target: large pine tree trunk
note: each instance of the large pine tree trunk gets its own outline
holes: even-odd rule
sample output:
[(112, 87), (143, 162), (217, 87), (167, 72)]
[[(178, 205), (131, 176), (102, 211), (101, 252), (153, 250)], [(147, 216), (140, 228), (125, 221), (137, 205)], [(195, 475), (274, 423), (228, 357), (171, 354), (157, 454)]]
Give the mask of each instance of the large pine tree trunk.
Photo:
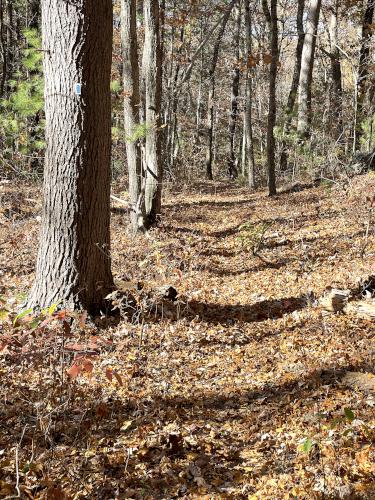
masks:
[(147, 223), (148, 226), (154, 224), (161, 210), (162, 176), (161, 137), (161, 119), (160, 115), (161, 109), (161, 55), (159, 21), (159, 4), (158, 0), (144, 0), (145, 44), (144, 42), (143, 65), (143, 74), (145, 89), (145, 115), (147, 131), (145, 145), (145, 174), (146, 178), (145, 195), (145, 204)]
[(121, 0), (121, 26), (122, 48), (123, 72), (124, 98), (124, 123), (129, 183), (130, 220), (133, 233), (144, 230), (145, 219), (144, 193), (143, 183), (141, 145), (137, 133), (140, 126), (140, 101), (138, 47), (136, 18), (137, 14), (137, 4), (136, 0)]
[(314, 63), (317, 32), (321, 6), (321, 0), (310, 0), (309, 10), (306, 25), (306, 30), (302, 54), (299, 88), (298, 109), (298, 122), (297, 129), (300, 136), (306, 138), (310, 137), (312, 116), (312, 100), (311, 89)]
[(46, 154), (44, 178), (44, 197), (41, 234), (36, 269), (35, 281), (28, 299), (28, 306), (34, 308), (45, 307), (58, 302), (65, 308), (85, 309), (93, 313), (103, 306), (104, 299), (113, 284), (110, 265), (110, 161), (111, 139), (111, 109), (110, 86), (112, 42), (112, 0), (77, 0), (73, 3), (59, 0), (42, 0), (42, 25), (44, 60), (46, 128)]

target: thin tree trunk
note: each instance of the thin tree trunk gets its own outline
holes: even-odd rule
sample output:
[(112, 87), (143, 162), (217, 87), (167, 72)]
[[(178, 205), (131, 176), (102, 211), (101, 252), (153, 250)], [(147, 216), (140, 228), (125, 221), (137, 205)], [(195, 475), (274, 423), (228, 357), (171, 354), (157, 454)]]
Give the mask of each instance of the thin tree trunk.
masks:
[(123, 74), (124, 96), (124, 123), (129, 181), (130, 219), (132, 230), (135, 234), (138, 231), (144, 231), (144, 220), (145, 216), (144, 195), (142, 183), (142, 160), (140, 139), (137, 135), (137, 130), (140, 126), (140, 106), (141, 100), (140, 96), (139, 79), (138, 42), (137, 38), (136, 11), (137, 4), (136, 0), (121, 0), (121, 26), (122, 48)]
[(305, 0), (298, 0), (297, 23), (298, 39), (296, 49), (296, 56), (292, 82), (288, 98), (285, 114), (284, 138), (281, 146), (280, 169), (283, 171), (287, 170), (288, 164), (288, 137), (290, 133), (295, 105), (298, 91), (301, 69), (302, 52), (304, 43), (305, 35), (303, 23), (304, 10), (305, 6)]
[(239, 65), (240, 53), (240, 41), (241, 19), (241, 12), (240, 5), (237, 4), (235, 9), (236, 27), (234, 38), (235, 56), (235, 65), (232, 72), (231, 104), (231, 110), (229, 128), (229, 139), (230, 151), (228, 165), (228, 178), (234, 180), (238, 174), (236, 166), (235, 140), (237, 120), (238, 118), (238, 103), (240, 79), (240, 69)]
[(270, 34), (270, 45), (271, 59), (269, 77), (269, 104), (267, 128), (267, 158), (269, 195), (272, 196), (277, 194), (276, 187), (275, 156), (275, 141), (274, 128), (276, 124), (276, 91), (277, 71), (279, 50), (278, 49), (278, 36), (277, 13), (277, 0), (271, 0), (271, 6), (270, 11), (266, 0), (263, 0), (263, 8), (265, 16), (269, 24)]
[(238, 0), (232, 0), (228, 7), (226, 12), (222, 19), (222, 23), (214, 45), (212, 61), (209, 70), (209, 90), (207, 112), (207, 139), (206, 162), (206, 175), (207, 179), (212, 180), (213, 178), (213, 169), (212, 171), (213, 155), (214, 122), (215, 94), (216, 81), (215, 74), (219, 54), (220, 46), (225, 30), (228, 21), (232, 10), (237, 1)]
[(358, 72), (356, 108), (355, 132), (354, 149), (359, 151), (361, 147), (361, 139), (363, 135), (363, 131), (362, 127), (367, 115), (365, 111), (365, 103), (368, 85), (370, 50), (370, 42), (372, 37), (373, 29), (372, 25), (374, 17), (375, 4), (375, 0), (367, 0), (367, 3), (362, 24), (362, 37)]
[(103, 307), (105, 298), (113, 285), (110, 264), (110, 162), (111, 140), (111, 103), (110, 86), (112, 43), (112, 0), (77, 0), (73, 3), (56, 0), (42, 0), (42, 24), (45, 84), (46, 136), (46, 151), (43, 214), (35, 281), (28, 299), (28, 307), (36, 308), (52, 306), (55, 302), (68, 309), (85, 309), (93, 313)]
[(145, 114), (147, 131), (145, 145), (145, 175), (146, 179), (145, 192), (145, 204), (147, 224), (149, 226), (155, 223), (161, 211), (162, 175), (161, 140), (161, 118), (160, 114), (161, 110), (161, 66), (162, 62), (161, 57), (160, 37), (159, 14), (159, 4), (158, 0), (144, 0), (145, 44), (144, 42), (143, 65), (143, 76), (145, 84)]
[(298, 120), (297, 131), (302, 138), (309, 138), (311, 133), (312, 111), (312, 98), (311, 89), (314, 63), (317, 32), (321, 6), (321, 0), (310, 0), (309, 10), (306, 25), (306, 31), (303, 48), (301, 66), (299, 86), (298, 113)]
[(173, 77), (171, 82), (168, 106), (168, 117), (166, 122), (167, 126), (167, 163), (168, 171), (172, 174), (174, 167), (174, 161), (175, 157), (174, 153), (176, 146), (176, 142), (178, 122), (178, 113), (179, 97), (178, 82), (180, 74), (181, 65), (180, 61), (184, 39), (185, 30), (183, 26), (180, 31), (179, 47), (176, 53), (176, 65)]
[(342, 118), (342, 77), (340, 52), (338, 46), (338, 26), (339, 4), (338, 0), (336, 0), (332, 8), (329, 30), (330, 38), (331, 85), (330, 98), (330, 109), (331, 129), (333, 137), (337, 142), (342, 136), (343, 127)]
[(29, 12), (28, 27), (34, 29), (39, 29), (40, 25), (40, 0), (30, 0), (29, 3)]
[(247, 59), (246, 64), (246, 84), (245, 88), (246, 96), (245, 101), (244, 124), (244, 149), (243, 160), (248, 166), (247, 170), (248, 172), (248, 184), (251, 189), (255, 189), (255, 165), (253, 141), (252, 107), (253, 93), (252, 61), (252, 21), (250, 9), (249, 0), (244, 0), (246, 39), (246, 55)]
[(5, 0), (0, 0), (0, 36), (1, 62), (1, 66), (2, 72), (1, 70), (0, 89), (0, 97), (2, 98), (4, 94), (5, 86), (7, 75), (8, 57), (8, 53), (6, 43), (5, 31), (4, 14), (4, 4)]
[[(197, 146), (200, 145), (201, 122), (202, 112), (202, 100), (203, 80), (203, 76), (204, 54), (204, 50), (202, 46), (200, 61), (199, 76), (198, 91), (197, 95), (196, 112), (196, 128), (195, 141)], [(201, 20), (201, 24), (200, 37), (201, 41), (203, 38), (203, 20)]]

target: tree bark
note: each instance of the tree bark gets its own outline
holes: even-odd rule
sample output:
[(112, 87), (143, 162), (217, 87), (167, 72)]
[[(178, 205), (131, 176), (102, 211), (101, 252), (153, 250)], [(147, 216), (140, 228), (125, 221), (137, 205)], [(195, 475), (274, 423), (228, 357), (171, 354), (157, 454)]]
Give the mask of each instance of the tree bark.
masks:
[(28, 307), (39, 308), (58, 303), (65, 308), (88, 310), (91, 314), (103, 307), (104, 300), (113, 285), (110, 263), (110, 162), (111, 140), (111, 103), (110, 86), (112, 43), (112, 0), (76, 0), (72, 2), (62, 2), (58, 0), (42, 0), (42, 25), (45, 85), (46, 136), (46, 151), (42, 224), (35, 280), (27, 302)]
[(249, 0), (244, 0), (245, 19), (246, 41), (246, 83), (245, 89), (246, 95), (245, 100), (244, 123), (244, 147), (243, 162), (248, 165), (247, 171), (248, 175), (248, 182), (250, 189), (255, 189), (255, 165), (253, 139), (252, 109), (253, 93), (253, 83), (251, 58), (252, 56), (252, 21)]
[(142, 165), (141, 138), (137, 137), (137, 131), (140, 126), (140, 105), (141, 101), (139, 83), (139, 70), (138, 47), (136, 17), (137, 15), (137, 4), (136, 0), (121, 0), (121, 26), (122, 48), (123, 72), (124, 100), (124, 123), (129, 181), (130, 221), (133, 233), (145, 230), (145, 210)]
[(238, 120), (238, 103), (240, 80), (240, 69), (239, 65), (240, 53), (240, 41), (241, 19), (241, 12), (240, 5), (237, 4), (235, 9), (236, 27), (234, 38), (235, 56), (235, 63), (232, 73), (231, 103), (231, 110), (229, 128), (229, 139), (230, 151), (228, 165), (228, 177), (232, 180), (236, 178), (238, 174), (236, 166), (235, 140), (237, 120)]
[(161, 108), (161, 66), (162, 62), (161, 57), (159, 17), (159, 4), (158, 0), (144, 0), (145, 44), (144, 42), (143, 65), (143, 75), (145, 87), (145, 119), (147, 127), (145, 145), (145, 206), (147, 227), (155, 223), (161, 210), (162, 177), (161, 138), (161, 118), (160, 114)]
[(29, 0), (28, 17), (28, 27), (34, 29), (39, 29), (40, 25), (40, 0)]
[(8, 56), (6, 42), (5, 32), (4, 11), (4, 4), (5, 0), (0, 0), (0, 38), (1, 60), (1, 67), (0, 90), (0, 98), (2, 98), (4, 94), (6, 80), (7, 76)]
[(370, 50), (370, 42), (372, 37), (373, 29), (372, 25), (374, 17), (375, 4), (375, 0), (368, 0), (363, 18), (362, 27), (362, 35), (358, 73), (357, 89), (355, 130), (354, 146), (354, 150), (360, 150), (361, 144), (361, 139), (363, 135), (363, 131), (362, 127), (367, 115), (365, 111), (365, 103), (368, 85)]
[(312, 110), (312, 100), (311, 89), (314, 63), (317, 32), (321, 6), (321, 0), (310, 0), (308, 15), (306, 25), (306, 30), (302, 54), (299, 88), (298, 111), (298, 120), (297, 131), (302, 138), (308, 138), (311, 132)]
[(216, 81), (215, 75), (221, 42), (224, 35), (225, 29), (232, 10), (237, 1), (238, 0), (232, 0), (228, 7), (226, 12), (222, 19), (222, 23), (217, 37), (215, 42), (211, 64), (209, 70), (209, 90), (207, 110), (207, 139), (206, 162), (206, 175), (207, 179), (212, 180), (213, 176), (212, 164), (213, 162), (214, 116)]
[(274, 128), (276, 124), (276, 92), (277, 72), (279, 51), (278, 46), (277, 4), (277, 0), (271, 0), (271, 7), (269, 11), (266, 0), (263, 3), (263, 7), (265, 16), (269, 24), (270, 34), (270, 45), (271, 59), (269, 75), (269, 105), (267, 127), (267, 153), (268, 181), (269, 195), (272, 196), (277, 194), (276, 187), (275, 156), (275, 141)]
[(331, 16), (330, 29), (331, 51), (331, 70), (332, 90), (330, 94), (331, 99), (330, 103), (331, 111), (331, 116), (333, 121), (333, 125), (332, 129), (334, 134), (334, 139), (339, 140), (342, 135), (343, 129), (342, 115), (343, 111), (342, 108), (343, 104), (342, 99), (342, 79), (341, 60), (341, 56), (338, 45), (338, 27), (339, 5), (338, 0), (336, 0)]
[(298, 92), (301, 69), (302, 52), (304, 43), (305, 35), (303, 23), (304, 10), (305, 6), (305, 0), (298, 0), (297, 23), (298, 39), (296, 49), (296, 56), (292, 82), (288, 98), (285, 114), (286, 115), (284, 129), (284, 137), (281, 148), (280, 165), (280, 169), (283, 171), (287, 170), (288, 164), (288, 137), (290, 133), (292, 122), (295, 104)]

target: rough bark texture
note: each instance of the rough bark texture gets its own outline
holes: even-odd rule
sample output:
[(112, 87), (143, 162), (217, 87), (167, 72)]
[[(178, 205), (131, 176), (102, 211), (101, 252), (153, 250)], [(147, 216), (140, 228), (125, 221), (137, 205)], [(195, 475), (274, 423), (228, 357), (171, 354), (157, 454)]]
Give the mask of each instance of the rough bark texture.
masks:
[(367, 2), (362, 24), (362, 37), (358, 72), (356, 116), (355, 125), (355, 131), (354, 150), (360, 150), (361, 138), (363, 134), (362, 125), (367, 115), (365, 111), (365, 103), (368, 87), (368, 83), (370, 56), (370, 42), (372, 37), (373, 31), (372, 23), (374, 18), (375, 4), (375, 0), (367, 0)]
[(286, 115), (284, 129), (284, 139), (281, 147), (280, 168), (284, 172), (288, 166), (288, 137), (290, 133), (295, 105), (298, 91), (301, 69), (302, 52), (304, 43), (305, 35), (303, 23), (304, 10), (305, 6), (305, 0), (298, 0), (297, 23), (298, 39), (296, 49), (296, 56), (292, 82), (288, 98), (285, 114)]
[(266, 13), (267, 12), (265, 9), (265, 14), (270, 23), (270, 43), (271, 59), (269, 77), (269, 104), (267, 130), (267, 153), (268, 179), (269, 195), (272, 196), (276, 194), (275, 152), (275, 143), (274, 128), (276, 124), (276, 87), (278, 58), (278, 36), (277, 13), (277, 0), (271, 0), (271, 6), (269, 16)]
[[(28, 299), (28, 306), (34, 308), (45, 307), (58, 302), (65, 308), (85, 309), (92, 312), (103, 306), (104, 299), (113, 284), (110, 266), (110, 237), (109, 233), (110, 211), (110, 174), (111, 118), (110, 84), (112, 41), (112, 0), (76, 0), (72, 3), (59, 0), (42, 0), (42, 24), (45, 84), (46, 142), (46, 154), (44, 178), (44, 197), (41, 233), (35, 280)], [(77, 95), (75, 89), (77, 82), (82, 85), (81, 95)]]
[(297, 129), (301, 137), (307, 138), (310, 136), (312, 115), (311, 89), (314, 63), (315, 52), (317, 31), (321, 6), (321, 0), (310, 0), (308, 15), (306, 25), (306, 30), (302, 54), (301, 68), (299, 86), (298, 111), (298, 122)]
[(140, 125), (140, 101), (138, 48), (136, 18), (137, 12), (136, 10), (137, 4), (136, 0), (121, 0), (121, 26), (122, 48), (123, 72), (124, 98), (124, 123), (129, 183), (130, 220), (133, 233), (144, 230), (144, 220), (145, 216), (144, 201), (141, 148), (140, 140), (136, 136), (137, 129)]
[(252, 23), (249, 0), (244, 0), (245, 19), (246, 41), (246, 55), (247, 59), (246, 80), (246, 93), (244, 117), (244, 147), (243, 162), (248, 165), (247, 172), (248, 170), (248, 184), (251, 189), (255, 188), (255, 165), (253, 141), (252, 107), (253, 93), (253, 86), (252, 67), (250, 59), (252, 54)]
[(160, 115), (161, 105), (161, 56), (159, 22), (159, 5), (158, 0), (144, 0), (145, 44), (144, 42), (143, 65), (143, 74), (145, 89), (145, 114), (147, 130), (145, 145), (145, 175), (146, 179), (145, 192), (145, 204), (147, 223), (148, 226), (154, 224), (161, 210), (162, 174), (161, 141), (161, 119)]
[(232, 10), (237, 1), (238, 0), (232, 0), (228, 7), (226, 12), (222, 19), (220, 29), (214, 45), (212, 60), (209, 70), (209, 90), (207, 110), (207, 139), (206, 162), (206, 175), (207, 179), (212, 180), (213, 178), (213, 172), (212, 168), (213, 158), (214, 130), (214, 111), (216, 79), (215, 76), (217, 62), (219, 54), (220, 46), (225, 30), (228, 21)]
[(239, 65), (240, 53), (240, 41), (241, 19), (241, 10), (238, 4), (235, 9), (236, 29), (234, 37), (235, 59), (235, 64), (232, 71), (231, 105), (231, 111), (229, 127), (229, 138), (230, 152), (228, 164), (228, 175), (229, 179), (233, 179), (237, 177), (238, 174), (236, 166), (235, 140), (236, 132), (236, 128), (238, 117), (238, 103), (240, 80), (240, 69)]

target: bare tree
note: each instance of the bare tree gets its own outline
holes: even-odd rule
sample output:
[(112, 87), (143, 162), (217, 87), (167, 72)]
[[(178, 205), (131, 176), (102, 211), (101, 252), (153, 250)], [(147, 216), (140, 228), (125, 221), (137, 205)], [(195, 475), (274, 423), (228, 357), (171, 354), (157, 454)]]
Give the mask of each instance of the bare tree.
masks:
[(127, 162), (129, 178), (130, 220), (133, 232), (143, 231), (145, 224), (145, 212), (141, 146), (141, 138), (139, 137), (140, 123), (140, 107), (141, 103), (139, 83), (139, 69), (138, 50), (137, 27), (136, 23), (137, 11), (137, 4), (136, 0), (121, 0), (121, 26), (122, 48), (123, 74), (124, 96), (124, 122), (127, 158)]
[(209, 71), (209, 90), (207, 112), (207, 139), (206, 162), (206, 178), (212, 181), (213, 177), (212, 165), (213, 161), (213, 149), (214, 127), (215, 94), (216, 86), (216, 80), (215, 76), (220, 47), (227, 23), (233, 8), (238, 0), (232, 0), (228, 6), (226, 12), (221, 20), (221, 26), (214, 45), (213, 54)]
[[(252, 14), (250, 11), (250, 7), (249, 0), (244, 0), (245, 19), (246, 41), (246, 64), (245, 99), (244, 122), (243, 152), (242, 157), (243, 167), (243, 171), (247, 170), (249, 187), (254, 190), (255, 186), (255, 165), (253, 141), (252, 107), (253, 99), (252, 53)], [(249, 167), (245, 168), (246, 162)]]
[(162, 176), (163, 175), (161, 149), (161, 94), (162, 90), (161, 73), (162, 58), (160, 40), (159, 0), (144, 0), (144, 15), (145, 39), (143, 53), (143, 74), (145, 93), (145, 113), (146, 129), (145, 152), (145, 199), (146, 221), (148, 226), (154, 224), (161, 210)]
[(310, 0), (306, 24), (306, 30), (303, 47), (299, 85), (298, 108), (298, 123), (297, 128), (298, 132), (301, 137), (308, 138), (311, 132), (312, 110), (312, 94), (311, 89), (314, 63), (317, 32), (321, 6), (321, 0)]
[(354, 144), (354, 150), (360, 149), (361, 139), (363, 135), (363, 131), (362, 127), (367, 115), (365, 108), (365, 102), (368, 89), (369, 76), (370, 42), (372, 37), (373, 29), (372, 23), (374, 18), (375, 2), (374, 0), (367, 0), (366, 6), (362, 23), (362, 33), (360, 53), (358, 72), (356, 107), (355, 133)]
[(277, 0), (271, 0), (271, 4), (269, 9), (267, 0), (262, 0), (263, 11), (269, 26), (270, 34), (270, 48), (271, 56), (269, 76), (269, 103), (267, 127), (267, 153), (268, 181), (269, 195), (272, 196), (277, 193), (276, 188), (275, 155), (275, 141), (274, 128), (276, 124), (276, 92), (277, 72), (279, 52), (278, 45), (278, 37)]
[(240, 4), (237, 4), (235, 8), (235, 17), (236, 27), (233, 42), (235, 50), (235, 57), (234, 66), (232, 72), (231, 101), (231, 108), (229, 128), (229, 142), (230, 150), (228, 164), (228, 175), (229, 179), (233, 179), (237, 177), (238, 173), (236, 165), (235, 140), (237, 120), (238, 120), (238, 104), (240, 80), (240, 42), (241, 20), (241, 11)]
[(285, 112), (284, 137), (281, 147), (280, 168), (284, 172), (288, 166), (288, 137), (290, 133), (298, 90), (301, 68), (302, 53), (305, 35), (303, 23), (304, 10), (305, 6), (305, 0), (298, 0), (297, 16), (296, 18), (298, 37), (296, 48), (296, 52), (294, 69), (292, 82)]
[(331, 11), (329, 26), (330, 50), (330, 55), (329, 53), (331, 68), (330, 72), (331, 86), (329, 97), (330, 97), (330, 111), (332, 136), (336, 141), (342, 138), (343, 127), (342, 116), (342, 81), (341, 58), (338, 42), (338, 29), (339, 7), (339, 0), (334, 0)]

